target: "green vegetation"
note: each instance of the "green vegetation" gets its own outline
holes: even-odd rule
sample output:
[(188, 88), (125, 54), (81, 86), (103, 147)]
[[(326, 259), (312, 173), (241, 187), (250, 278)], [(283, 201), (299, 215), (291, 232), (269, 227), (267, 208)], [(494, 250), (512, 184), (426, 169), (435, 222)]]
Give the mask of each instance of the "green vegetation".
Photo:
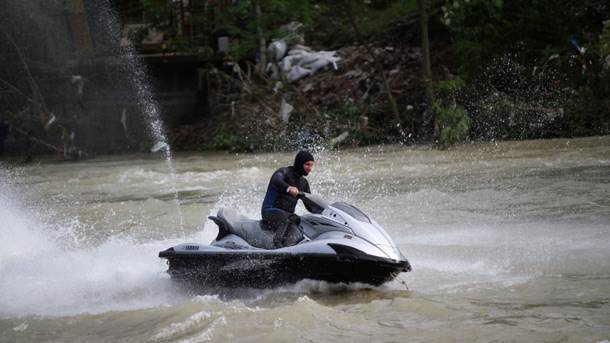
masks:
[(204, 146), (204, 150), (216, 150), (239, 151), (247, 151), (251, 149), (251, 144), (247, 136), (241, 136), (235, 133), (229, 132), (222, 128), (218, 128), (213, 134), (212, 138), (210, 142), (207, 146)]
[[(247, 0), (245, 1), (239, 1), (236, 5), (228, 7), (226, 11), (218, 11), (216, 18), (216, 25), (219, 30), (224, 30), (232, 37), (237, 39), (237, 43), (232, 45), (232, 57), (237, 59), (254, 56), (259, 44), (259, 39), (263, 38), (266, 42), (270, 42), (272, 38), (277, 38), (279, 33), (279, 27), (293, 21), (297, 21), (307, 26), (311, 24), (313, 10), (309, 1), (305, 0), (292, 0), (288, 1), (276, 0), (263, 1), (253, 0)], [(260, 14), (256, 14), (256, 5), (259, 5), (261, 10)], [(262, 37), (259, 37), (259, 29)]]
[(544, 137), (608, 134), (608, 122), (610, 117), (609, 92), (610, 76), (606, 60), (610, 54), (610, 30), (608, 22), (610, 6), (606, 1), (592, 0), (578, 1), (555, 1), (547, 0), (519, 1), (455, 0), (447, 1), (443, 9), (442, 21), (449, 29), (453, 38), (458, 61), (457, 72), (466, 82), (465, 92), (458, 101), (466, 108), (473, 121), (470, 133), (472, 138), (495, 139), (518, 139)]
[[(434, 140), (443, 148), (467, 139), (514, 139), (608, 134), (610, 83), (610, 25), (610, 4), (601, 0), (567, 1), (541, 0), (526, 1), (480, 0), (465, 0), (425, 1), (428, 5), (434, 92), (429, 111), (423, 106), (410, 106), (424, 102), (424, 82), (420, 81), (417, 88), (408, 90), (392, 88), (396, 101), (383, 95), (389, 89), (384, 78), (393, 70), (400, 70), (407, 75), (422, 75), (418, 68), (392, 55), (377, 55), (373, 47), (419, 47), (417, 18), (418, 6), (415, 0), (324, 1), (302, 0), (246, 0), (231, 6), (210, 8), (207, 12), (188, 18), (193, 23), (203, 23), (234, 38), (230, 55), (233, 60), (251, 60), (254, 64), (261, 59), (261, 39), (266, 43), (283, 35), (279, 30), (282, 25), (295, 21), (302, 23), (307, 45), (330, 49), (369, 43), (373, 49), (359, 51), (365, 55), (361, 61), (372, 65), (368, 82), (374, 96), (364, 99), (347, 99), (342, 104), (337, 102), (314, 104), (325, 116), (312, 123), (306, 119), (312, 115), (311, 109), (296, 108), (288, 130), (305, 128), (328, 138), (348, 130), (351, 138), (347, 142), (366, 144), (381, 142), (404, 141), (407, 134), (413, 142)], [(171, 33), (163, 19), (168, 8), (165, 0), (139, 0), (154, 25)], [(211, 147), (224, 149), (233, 146), (261, 147), (256, 143), (243, 141), (248, 133), (243, 132), (232, 135), (213, 133)], [(271, 84), (265, 78), (254, 81), (257, 97), (270, 91)], [(396, 122), (402, 122), (402, 132), (396, 133)], [(364, 68), (363, 64), (344, 66), (350, 68)], [(427, 112), (432, 112), (434, 119), (427, 118)], [(278, 101), (270, 97), (267, 104)], [(363, 129), (363, 121), (369, 124)]]
[(600, 35), (599, 40), (598, 48), (600, 57), (601, 56), (606, 56), (610, 55), (610, 20), (607, 20), (603, 22), (604, 26), (604, 27)]
[(440, 147), (445, 148), (456, 143), (463, 141), (468, 135), (471, 121), (463, 107), (457, 105), (445, 106), (435, 103), (433, 109), (436, 115), (440, 131), (438, 139), (438, 143)]
[[(177, 148), (246, 151), (291, 148), (295, 145), (325, 142), (354, 145), (385, 143), (431, 143), (440, 148), (468, 140), (520, 139), (610, 134), (610, 3), (606, 0), (358, 0), (317, 1), (313, 0), (174, 1), (163, 0), (128, 0), (114, 2), (123, 24), (130, 24), (129, 36), (140, 53), (158, 56), (168, 53), (168, 63), (150, 68), (168, 79), (184, 60), (184, 69), (170, 81), (174, 92), (196, 92), (201, 107), (187, 120), (175, 120), (176, 127), (170, 128), (171, 143)], [(60, 134), (44, 128), (54, 113), (63, 126), (69, 113), (61, 105), (75, 100), (73, 75), (44, 74), (39, 68), (48, 56), (40, 55), (43, 50), (22, 44), (31, 36), (53, 40), (37, 30), (24, 36), (14, 23), (24, 18), (35, 24), (28, 16), (27, 5), (18, 16), (5, 16), (2, 27), (0, 57), (7, 67), (0, 73), (0, 90), (3, 94), (0, 112), (15, 123), (21, 112), (38, 119), (15, 124), (26, 132), (33, 128), (37, 136), (48, 135), (51, 141), (59, 142)], [(332, 50), (340, 57), (337, 69), (327, 66), (297, 81), (288, 82), (285, 74), (274, 79), (269, 69), (280, 70), (280, 64), (269, 66), (264, 62), (272, 61), (267, 45), (280, 37), (290, 46), (299, 45), (293, 52)], [(37, 87), (37, 81), (62, 79), (65, 84), (59, 87)], [(281, 99), (286, 99), (293, 112), (280, 114)], [(84, 98), (77, 97), (78, 106), (91, 95), (86, 81)], [(55, 55), (53, 63), (60, 65), (65, 58)], [(51, 53), (68, 50), (59, 45)], [(281, 29), (292, 22), (292, 30)], [(27, 72), (29, 63), (33, 72)]]
[(437, 139), (439, 147), (444, 148), (462, 141), (468, 137), (471, 123), (471, 120), (466, 111), (461, 105), (458, 105), (456, 99), (459, 93), (464, 89), (465, 85), (464, 81), (460, 78), (457, 78), (449, 80), (441, 81), (436, 84), (435, 91), (437, 99), (433, 105), (433, 111), (436, 116), (438, 125), (439, 133)]
[(405, 17), (414, 14), (417, 9), (416, 0), (390, 1), (357, 1), (341, 0), (326, 2), (314, 2), (312, 22), (307, 31), (307, 37), (317, 44), (325, 47), (336, 48), (352, 44), (359, 39), (350, 22), (349, 11), (357, 20), (357, 24), (362, 35), (368, 41), (375, 41), (391, 39), (400, 37), (388, 37), (387, 34), (396, 24), (401, 22)]

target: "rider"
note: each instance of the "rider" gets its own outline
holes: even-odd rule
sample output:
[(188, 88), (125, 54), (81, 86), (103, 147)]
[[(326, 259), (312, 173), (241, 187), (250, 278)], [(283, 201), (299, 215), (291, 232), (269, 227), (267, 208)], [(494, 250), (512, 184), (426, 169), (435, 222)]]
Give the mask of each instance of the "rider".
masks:
[[(296, 156), (293, 166), (281, 168), (275, 171), (270, 180), (261, 210), (263, 222), (263, 228), (274, 231), (274, 237), (273, 242), (274, 248), (279, 248), (286, 245), (285, 241), (288, 227), (300, 224), (300, 217), (294, 213), (297, 202), (299, 192), (305, 192), (310, 193), (310, 189), (309, 184), (305, 177), (313, 170), (315, 161), (311, 153), (307, 151), (300, 151)], [(307, 210), (311, 211), (307, 204), (305, 204)]]

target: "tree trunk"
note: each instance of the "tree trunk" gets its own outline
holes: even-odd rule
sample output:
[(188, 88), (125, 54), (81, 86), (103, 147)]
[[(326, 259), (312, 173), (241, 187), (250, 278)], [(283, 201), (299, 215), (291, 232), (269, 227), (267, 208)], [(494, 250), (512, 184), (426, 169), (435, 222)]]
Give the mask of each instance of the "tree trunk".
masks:
[(266, 41), (264, 37), (262, 26), (262, 13), (261, 11), (260, 0), (255, 0), (254, 4), (255, 8), (256, 27), (258, 40), (259, 40), (259, 59), (257, 67), (258, 70), (261, 74), (264, 73), (267, 62), (266, 55)]
[(435, 114), (433, 110), (434, 96), (432, 86), (431, 65), (429, 44), (428, 25), (427, 0), (417, 0), (420, 16), (421, 43), (422, 57), (422, 77), (425, 89), (426, 102), (427, 106), (426, 113), (424, 120), (424, 123), (432, 123), (433, 127), (433, 140), (436, 140), (439, 134), (439, 130)]

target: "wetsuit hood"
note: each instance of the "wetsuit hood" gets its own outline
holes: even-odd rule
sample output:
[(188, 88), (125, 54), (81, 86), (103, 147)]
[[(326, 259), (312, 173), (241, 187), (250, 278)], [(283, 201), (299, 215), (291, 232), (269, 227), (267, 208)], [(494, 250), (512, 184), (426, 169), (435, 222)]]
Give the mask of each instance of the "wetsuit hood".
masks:
[(310, 161), (314, 161), (314, 158), (312, 154), (307, 151), (301, 151), (296, 155), (293, 167), (297, 173), (303, 176), (307, 176), (309, 174), (304, 170), (303, 166), (306, 162)]

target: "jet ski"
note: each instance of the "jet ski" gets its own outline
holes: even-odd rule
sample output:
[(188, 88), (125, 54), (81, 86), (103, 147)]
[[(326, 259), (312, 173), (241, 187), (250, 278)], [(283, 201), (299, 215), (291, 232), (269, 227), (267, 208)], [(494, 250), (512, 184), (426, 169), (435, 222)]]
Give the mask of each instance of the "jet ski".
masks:
[(287, 236), (288, 246), (273, 250), (273, 230), (267, 230), (261, 221), (249, 219), (229, 208), (220, 209), (217, 215), (208, 217), (217, 224), (219, 231), (216, 239), (209, 244), (183, 243), (160, 252), (159, 257), (167, 260), (169, 267), (168, 272), (173, 280), (184, 281), (200, 286), (266, 288), (290, 284), (306, 279), (320, 280), (332, 283), (363, 283), (377, 286), (394, 279), (399, 273), (411, 271), (411, 266), (384, 229), (376, 222), (356, 207), (344, 202), (328, 203), (318, 195), (300, 192), (299, 196), (313, 212), (302, 216), (299, 224), (289, 226)]

